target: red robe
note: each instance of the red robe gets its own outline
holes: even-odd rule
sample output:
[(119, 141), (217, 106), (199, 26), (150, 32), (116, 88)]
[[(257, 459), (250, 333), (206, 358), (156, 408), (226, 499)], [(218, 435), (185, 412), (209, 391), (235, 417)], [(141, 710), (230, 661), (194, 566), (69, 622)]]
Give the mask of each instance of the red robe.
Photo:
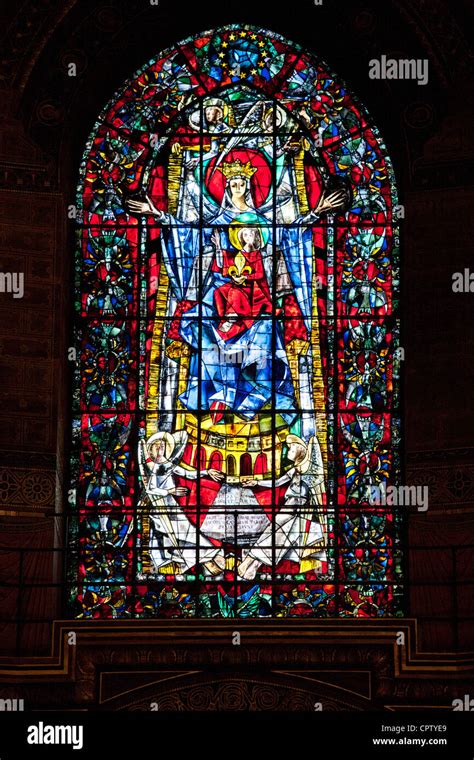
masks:
[[(272, 305), (270, 292), (263, 265), (262, 256), (259, 250), (250, 251), (240, 250), (245, 259), (245, 280), (243, 284), (238, 284), (231, 279), (216, 289), (214, 293), (214, 303), (218, 314), (222, 319), (218, 326), (218, 332), (225, 341), (232, 338), (249, 328), (254, 323), (254, 318), (262, 314), (272, 314)], [(214, 262), (212, 270), (230, 278), (229, 269), (235, 266), (235, 258), (239, 252), (222, 251), (223, 262), (222, 269)], [(232, 317), (232, 327), (227, 331), (222, 330), (223, 324)]]

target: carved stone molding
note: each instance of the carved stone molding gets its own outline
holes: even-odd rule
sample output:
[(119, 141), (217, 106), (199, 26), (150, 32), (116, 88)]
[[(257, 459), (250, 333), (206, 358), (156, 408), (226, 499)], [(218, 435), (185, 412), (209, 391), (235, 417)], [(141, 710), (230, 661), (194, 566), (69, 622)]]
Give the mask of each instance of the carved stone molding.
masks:
[[(173, 710), (237, 710), (314, 709), (315, 702), (322, 702), (328, 710), (401, 709), (409, 704), (413, 709), (429, 706), (451, 709), (451, 700), (467, 692), (474, 675), (473, 657), (419, 652), (415, 619), (384, 620), (296, 621), (294, 625), (281, 621), (195, 621), (180, 625), (170, 621), (55, 621), (51, 657), (16, 660), (0, 658), (0, 680), (4, 696), (22, 696), (31, 708), (79, 705), (82, 709)], [(233, 645), (234, 631), (240, 632), (240, 646)], [(76, 643), (71, 646), (71, 632), (76, 633)]]

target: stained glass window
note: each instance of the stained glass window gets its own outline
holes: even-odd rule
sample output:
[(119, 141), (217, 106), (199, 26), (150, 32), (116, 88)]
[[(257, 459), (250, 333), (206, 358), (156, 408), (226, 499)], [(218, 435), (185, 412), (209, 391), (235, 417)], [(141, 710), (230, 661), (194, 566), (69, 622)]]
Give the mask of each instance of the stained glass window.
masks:
[(85, 149), (78, 193), (76, 273), (76, 374), (74, 383), (68, 574), (70, 614), (80, 618), (374, 617), (402, 614), (401, 519), (397, 508), (370, 499), (371, 488), (399, 482), (398, 310), (398, 235), (394, 173), (381, 137), (365, 109), (323, 62), (275, 33), (250, 26), (231, 25), (186, 39), (150, 62), (127, 83), (101, 113)]

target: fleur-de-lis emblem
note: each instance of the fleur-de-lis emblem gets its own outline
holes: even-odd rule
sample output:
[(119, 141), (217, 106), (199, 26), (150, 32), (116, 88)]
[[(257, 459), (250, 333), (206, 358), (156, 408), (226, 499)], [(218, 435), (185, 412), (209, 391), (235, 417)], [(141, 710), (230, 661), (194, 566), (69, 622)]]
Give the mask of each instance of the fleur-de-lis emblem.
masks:
[(252, 270), (250, 266), (246, 264), (246, 259), (242, 252), (238, 252), (234, 260), (234, 265), (229, 267), (228, 272), (231, 277), (235, 276), (239, 277), (246, 274), (251, 274)]

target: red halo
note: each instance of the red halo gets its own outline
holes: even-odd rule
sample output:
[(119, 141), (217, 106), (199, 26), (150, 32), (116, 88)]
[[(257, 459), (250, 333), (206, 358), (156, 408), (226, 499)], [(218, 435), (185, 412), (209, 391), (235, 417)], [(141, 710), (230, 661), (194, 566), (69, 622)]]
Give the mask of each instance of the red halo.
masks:
[(208, 191), (211, 196), (217, 203), (221, 204), (224, 194), (226, 182), (226, 178), (220, 169), (224, 163), (232, 163), (238, 160), (245, 164), (250, 161), (252, 166), (258, 169), (251, 178), (250, 183), (251, 194), (256, 208), (262, 205), (268, 197), (270, 191), (272, 178), (270, 166), (267, 161), (261, 153), (250, 149), (236, 149), (231, 151), (219, 165), (216, 171), (212, 174), (217, 158), (211, 159), (206, 170), (205, 177), (205, 184)]

